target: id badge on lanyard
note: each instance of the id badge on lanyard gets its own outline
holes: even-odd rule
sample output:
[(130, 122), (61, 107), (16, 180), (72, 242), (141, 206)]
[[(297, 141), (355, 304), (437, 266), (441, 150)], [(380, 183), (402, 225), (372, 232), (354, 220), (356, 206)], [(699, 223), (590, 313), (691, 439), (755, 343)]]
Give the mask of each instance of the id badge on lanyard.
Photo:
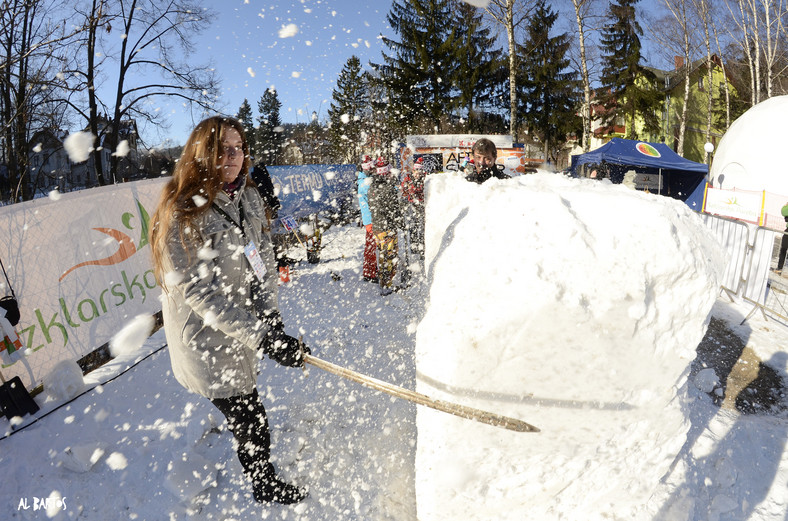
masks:
[(254, 242), (250, 241), (244, 248), (244, 252), (255, 274), (260, 282), (264, 281), (267, 271), (264, 263)]
[[(253, 240), (251, 240), (244, 246), (244, 253), (252, 268), (256, 276), (260, 282), (264, 282), (267, 271), (266, 267)], [(243, 205), (239, 203), (239, 215), (241, 224), (236, 223), (225, 211), (215, 203), (213, 205), (217, 212), (223, 216), (229, 222), (236, 226), (242, 236), (246, 237), (242, 226), (244, 219), (244, 214)]]

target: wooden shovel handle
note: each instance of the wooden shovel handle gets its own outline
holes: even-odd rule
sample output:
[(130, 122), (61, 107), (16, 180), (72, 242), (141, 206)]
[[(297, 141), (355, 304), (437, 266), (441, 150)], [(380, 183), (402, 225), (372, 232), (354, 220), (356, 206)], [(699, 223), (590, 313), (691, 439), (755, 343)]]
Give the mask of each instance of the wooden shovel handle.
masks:
[(540, 432), (540, 429), (521, 420), (466, 406), (434, 399), (427, 396), (362, 374), (331, 363), (302, 352), (305, 362), (326, 371), (371, 388), (430, 408), (482, 423), (519, 432)]

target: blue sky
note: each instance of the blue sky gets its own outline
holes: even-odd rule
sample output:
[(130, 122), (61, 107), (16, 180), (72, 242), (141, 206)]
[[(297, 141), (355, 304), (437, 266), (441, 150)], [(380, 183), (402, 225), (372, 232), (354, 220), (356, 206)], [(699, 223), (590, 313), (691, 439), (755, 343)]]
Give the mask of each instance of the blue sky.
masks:
[[(267, 88), (274, 86), (282, 103), (280, 114), (284, 123), (308, 122), (314, 110), (322, 121), (326, 118), (336, 80), (349, 57), (357, 55), (365, 69), (370, 61), (381, 63), (383, 51), (389, 52), (380, 38), (381, 33), (396, 38), (386, 20), (392, 2), (384, 0), (204, 0), (203, 5), (218, 14), (212, 25), (197, 37), (194, 63), (212, 63), (222, 84), (216, 111), (234, 114), (246, 97), (257, 116), (257, 102)], [(203, 114), (190, 114), (181, 104), (160, 101), (160, 110), (168, 116), (169, 128), (139, 128), (147, 145), (155, 145), (169, 138), (173, 144), (183, 144), (196, 122), (202, 119)], [(574, 13), (568, 0), (557, 0), (554, 7), (562, 13), (554, 29), (562, 31), (574, 31)], [(659, 66), (656, 54), (646, 52), (650, 65)], [(648, 47), (648, 33), (641, 38)]]
[[(196, 64), (211, 60), (221, 81), (221, 92), (218, 109), (227, 113), (235, 113), (246, 97), (257, 116), (257, 102), (268, 87), (274, 86), (282, 103), (281, 116), (284, 122), (308, 122), (314, 110), (322, 121), (326, 116), (338, 75), (349, 57), (356, 54), (365, 68), (369, 61), (380, 62), (384, 47), (379, 34), (391, 34), (385, 19), (391, 4), (383, 1), (363, 2), (356, 0), (281, 0), (276, 2), (255, 0), (205, 0), (204, 5), (217, 12), (218, 16), (211, 27), (197, 37), (197, 52), (193, 58)], [(175, 143), (183, 144), (200, 114), (195, 114), (193, 119), (181, 105), (163, 105), (161, 109), (167, 111), (171, 125), (168, 131), (141, 130), (152, 145), (168, 137)]]

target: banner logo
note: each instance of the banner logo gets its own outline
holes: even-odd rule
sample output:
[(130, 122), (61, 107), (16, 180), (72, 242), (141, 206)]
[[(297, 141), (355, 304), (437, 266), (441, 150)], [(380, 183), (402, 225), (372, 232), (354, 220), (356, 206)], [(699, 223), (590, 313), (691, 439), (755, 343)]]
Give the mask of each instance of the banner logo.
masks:
[[(70, 273), (78, 268), (91, 265), (104, 266), (109, 266), (117, 264), (128, 259), (148, 243), (149, 216), (147, 212), (139, 201), (135, 199), (141, 224), (140, 229), (140, 238), (136, 246), (130, 236), (122, 231), (112, 228), (98, 227), (93, 229), (109, 236), (117, 242), (118, 248), (114, 254), (104, 258), (86, 261), (78, 264), (68, 269), (59, 277), (59, 283)], [(134, 228), (130, 221), (135, 217), (132, 213), (126, 211), (121, 218), (124, 226), (131, 231)]]
[(640, 142), (636, 144), (636, 149), (642, 154), (651, 157), (659, 158), (661, 155), (659, 151), (656, 148), (649, 144), (644, 142)]

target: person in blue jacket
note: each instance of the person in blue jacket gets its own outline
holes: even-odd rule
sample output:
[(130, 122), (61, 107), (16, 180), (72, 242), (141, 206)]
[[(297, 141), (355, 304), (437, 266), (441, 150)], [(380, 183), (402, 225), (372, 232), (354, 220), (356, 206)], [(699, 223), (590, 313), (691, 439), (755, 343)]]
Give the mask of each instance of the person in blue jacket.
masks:
[(362, 159), (359, 171), (357, 173), (358, 195), (359, 205), (361, 212), (362, 224), (365, 228), (365, 243), (363, 255), (363, 263), (362, 274), (363, 280), (371, 282), (377, 282), (377, 270), (376, 243), (374, 235), (372, 232), (372, 217), (368, 200), (368, 192), (373, 179), (370, 176), (373, 164), (373, 160), (369, 155), (365, 155)]

